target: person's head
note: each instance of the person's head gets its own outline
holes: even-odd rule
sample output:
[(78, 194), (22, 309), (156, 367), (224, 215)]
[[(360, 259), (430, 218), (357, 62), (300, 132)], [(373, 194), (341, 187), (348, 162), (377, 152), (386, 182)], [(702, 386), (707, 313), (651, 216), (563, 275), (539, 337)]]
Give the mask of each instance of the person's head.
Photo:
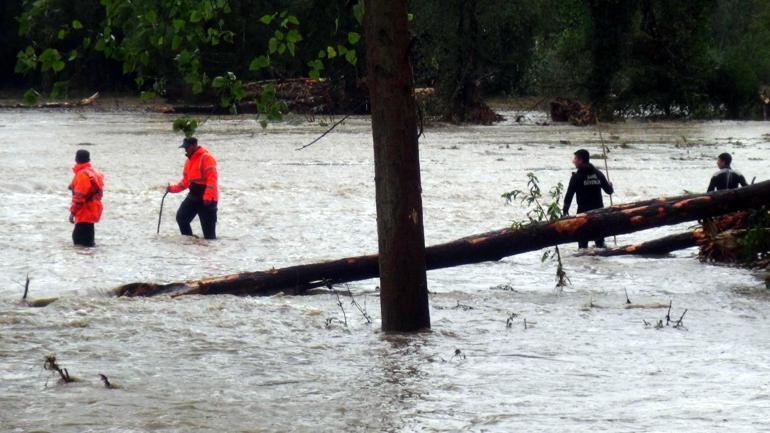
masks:
[(728, 168), (730, 168), (732, 160), (731, 154), (727, 153), (723, 153), (718, 156), (717, 162), (717, 166), (721, 169)]
[(197, 138), (193, 137), (186, 137), (183, 142), (180, 148), (184, 148), (185, 153), (188, 157), (192, 155), (196, 151), (198, 147), (198, 143)]
[(83, 149), (80, 149), (76, 151), (75, 159), (76, 163), (81, 164), (90, 162), (90, 154), (87, 150)]
[(580, 168), (590, 162), (590, 155), (588, 151), (584, 149), (580, 149), (574, 153), (573, 162), (576, 168)]

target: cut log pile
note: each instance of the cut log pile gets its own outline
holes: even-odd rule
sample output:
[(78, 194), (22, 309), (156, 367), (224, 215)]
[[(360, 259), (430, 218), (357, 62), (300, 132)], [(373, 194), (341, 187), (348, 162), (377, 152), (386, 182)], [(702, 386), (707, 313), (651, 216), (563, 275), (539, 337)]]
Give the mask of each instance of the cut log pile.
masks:
[[(743, 188), (668, 198), (661, 198), (614, 206), (560, 219), (551, 223), (538, 223), (519, 228), (506, 228), (426, 248), (426, 265), (429, 270), (445, 268), (487, 261), (496, 261), (505, 257), (580, 240), (624, 234), (660, 226), (677, 224), (770, 205), (770, 180)], [(366, 255), (319, 263), (295, 266), (261, 272), (250, 272), (198, 280), (166, 284), (134, 283), (118, 287), (113, 292), (118, 296), (150, 296), (168, 294), (172, 296), (222, 294), (249, 295), (268, 295), (280, 292), (301, 293), (312, 288), (374, 278), (379, 275), (377, 255)]]
[[(306, 78), (271, 80), (245, 83), (244, 88), (246, 95), (236, 106), (238, 113), (256, 113), (255, 100), (266, 86), (273, 86), (276, 92), (276, 99), (286, 104), (289, 112), (299, 114), (334, 114), (342, 112), (357, 114), (362, 114), (366, 112), (366, 104), (368, 100), (365, 83), (361, 80), (352, 89), (346, 88), (344, 82), (334, 82), (327, 80), (314, 80)], [(228, 113), (230, 109), (214, 104), (191, 105), (187, 104), (163, 105), (148, 107), (150, 111), (165, 113)]]
[(552, 121), (557, 122), (569, 122), (576, 126), (582, 126), (593, 125), (597, 123), (596, 113), (590, 106), (562, 97), (556, 97), (550, 104), (550, 112)]
[(302, 78), (300, 79), (292, 79), (269, 81), (247, 83), (244, 87), (247, 93), (245, 100), (252, 101), (261, 93), (265, 86), (272, 85), (275, 89), (277, 99), (287, 104), (289, 111), (300, 114), (309, 113), (325, 113), (332, 112), (334, 108), (334, 100), (333, 95), (334, 89), (330, 81), (322, 80), (314, 80)]
[(99, 92), (97, 92), (86, 98), (74, 101), (54, 101), (37, 104), (17, 104), (0, 106), (0, 108), (11, 108), (40, 109), (63, 108), (75, 108), (88, 106), (92, 105), (99, 98)]

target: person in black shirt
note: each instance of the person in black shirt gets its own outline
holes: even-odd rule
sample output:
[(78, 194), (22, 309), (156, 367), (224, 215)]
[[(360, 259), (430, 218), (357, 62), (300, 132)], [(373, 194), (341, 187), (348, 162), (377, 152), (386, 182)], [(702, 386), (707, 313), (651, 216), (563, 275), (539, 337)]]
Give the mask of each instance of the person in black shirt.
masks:
[[(584, 149), (580, 149), (574, 153), (573, 163), (578, 170), (572, 174), (564, 201), (563, 214), (568, 215), (573, 196), (577, 196), (577, 212), (580, 213), (604, 207), (602, 195), (602, 190), (611, 195), (614, 191), (612, 182), (608, 182), (604, 174), (594, 167), (590, 162), (590, 155), (588, 151)], [(604, 238), (595, 239), (596, 248), (605, 248)], [(578, 244), (579, 248), (587, 248), (588, 244), (588, 240), (580, 240)]]
[(713, 175), (708, 186), (707, 192), (711, 192), (716, 190), (733, 189), (737, 188), (740, 186), (747, 186), (747, 183), (743, 175), (731, 168), (732, 156), (728, 153), (723, 153), (718, 156), (717, 165), (720, 170)]

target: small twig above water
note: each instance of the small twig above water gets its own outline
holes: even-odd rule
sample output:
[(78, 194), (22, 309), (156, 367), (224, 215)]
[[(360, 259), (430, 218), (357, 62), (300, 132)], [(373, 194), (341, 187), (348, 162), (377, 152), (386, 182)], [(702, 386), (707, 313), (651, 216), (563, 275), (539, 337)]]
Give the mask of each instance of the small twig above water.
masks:
[(508, 317), (506, 321), (506, 326), (507, 328), (511, 328), (514, 322), (514, 319), (519, 315), (515, 313), (511, 313)]
[(682, 321), (684, 317), (688, 310), (686, 309), (685, 309), (680, 318), (679, 318), (674, 326), (674, 328), (679, 328), (683, 326), (682, 323)]
[[(656, 329), (660, 329), (671, 326), (675, 329), (686, 329), (683, 324), (683, 320), (688, 310), (689, 309), (685, 309), (682, 314), (678, 320), (674, 321), (671, 318), (672, 300), (670, 300), (665, 318), (666, 322), (664, 325), (663, 319), (658, 320), (654, 328)], [(650, 323), (643, 319), (644, 327), (650, 327)]]
[(474, 307), (467, 305), (463, 304), (462, 305), (458, 299), (455, 307), (452, 308), (455, 309), (459, 309), (463, 311), (467, 311), (475, 309), (474, 308)]
[(22, 301), (26, 301), (27, 299), (29, 289), (30, 285), (30, 280), (29, 273), (27, 273), (26, 278), (22, 300)]
[(335, 291), (335, 294), (337, 298), (337, 303), (341, 310), (343, 315), (344, 322), (344, 326), (347, 327), (348, 326), (347, 322), (346, 313), (344, 309), (343, 304), (339, 295), (339, 291)]
[(119, 386), (112, 383), (111, 383), (106, 375), (100, 373), (99, 376), (105, 387), (105, 388), (110, 389), (116, 389), (120, 388)]
[(466, 356), (459, 348), (455, 350), (454, 355), (449, 359), (452, 360), (456, 358), (464, 360), (466, 359)]
[(312, 141), (294, 150), (302, 150), (314, 144), (319, 141), (331, 132), (338, 126), (344, 122), (348, 118), (352, 115), (351, 114), (347, 114), (338, 121), (336, 122), (322, 134), (318, 137)]
[(633, 302), (631, 302), (629, 297), (628, 294), (627, 289), (624, 288), (624, 290), (626, 297), (626, 304), (630, 304)]

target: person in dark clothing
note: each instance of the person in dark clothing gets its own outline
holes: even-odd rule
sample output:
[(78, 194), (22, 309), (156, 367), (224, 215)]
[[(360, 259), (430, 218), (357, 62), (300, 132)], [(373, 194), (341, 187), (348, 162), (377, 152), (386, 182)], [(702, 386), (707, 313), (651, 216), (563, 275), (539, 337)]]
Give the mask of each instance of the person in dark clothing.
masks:
[[(572, 174), (564, 201), (563, 214), (567, 216), (574, 196), (577, 198), (577, 212), (580, 213), (604, 207), (602, 195), (602, 190), (611, 195), (614, 191), (612, 183), (607, 180), (603, 173), (594, 167), (590, 162), (590, 155), (588, 151), (584, 149), (580, 149), (574, 153), (573, 162), (578, 171)], [(605, 248), (604, 238), (595, 239), (596, 247)], [(587, 248), (588, 244), (588, 240), (579, 240), (579, 248)]]
[(190, 224), (196, 215), (199, 217), (203, 234), (205, 239), (216, 239), (217, 206), (218, 202), (218, 179), (216, 161), (206, 148), (199, 146), (196, 138), (190, 137), (184, 139), (183, 143), (179, 148), (184, 148), (187, 159), (184, 167), (182, 180), (177, 185), (170, 185), (166, 190), (171, 193), (179, 193), (189, 188), (189, 193), (178, 209), (176, 219), (182, 235), (193, 236), (192, 228)]
[(747, 183), (743, 175), (731, 168), (732, 156), (728, 153), (723, 153), (718, 156), (717, 163), (719, 170), (712, 177), (708, 187), (707, 192), (711, 192), (716, 190), (733, 189), (737, 188), (740, 186), (747, 186)]

